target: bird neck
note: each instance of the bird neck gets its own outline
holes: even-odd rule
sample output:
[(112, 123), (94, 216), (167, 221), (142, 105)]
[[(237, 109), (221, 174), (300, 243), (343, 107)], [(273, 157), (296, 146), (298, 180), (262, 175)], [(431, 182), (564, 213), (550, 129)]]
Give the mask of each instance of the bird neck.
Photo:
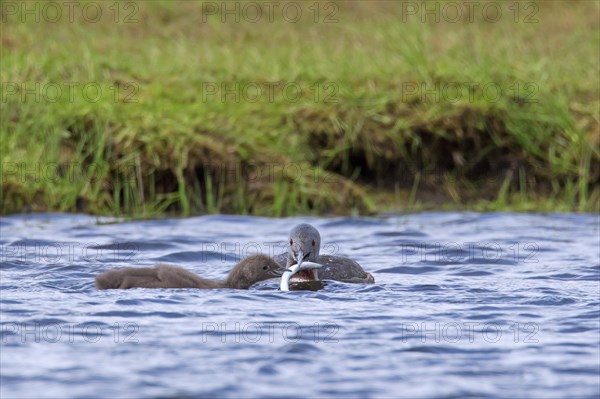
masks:
[(247, 289), (257, 281), (251, 281), (248, 277), (244, 272), (244, 268), (243, 265), (236, 265), (230, 272), (226, 279), (223, 283), (225, 288), (243, 289)]

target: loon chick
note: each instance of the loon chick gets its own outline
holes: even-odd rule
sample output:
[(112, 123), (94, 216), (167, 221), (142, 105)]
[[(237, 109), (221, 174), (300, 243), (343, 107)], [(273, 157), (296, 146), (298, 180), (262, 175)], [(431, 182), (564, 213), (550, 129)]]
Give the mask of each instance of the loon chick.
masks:
[(222, 288), (247, 289), (254, 284), (261, 281), (281, 276), (284, 270), (270, 257), (263, 255), (255, 255), (244, 259), (235, 265), (225, 280), (211, 280), (202, 278), (191, 272), (179, 267), (161, 264), (151, 268), (125, 268), (106, 271), (95, 278), (95, 285), (98, 290), (111, 289), (150, 288), (184, 288), (213, 289)]
[(289, 269), (292, 265), (308, 261), (322, 265), (320, 269), (304, 270), (299, 272), (293, 277), (291, 281), (332, 280), (351, 283), (375, 283), (374, 277), (363, 269), (356, 261), (345, 257), (329, 255), (320, 255), (320, 235), (317, 229), (313, 226), (309, 224), (301, 224), (294, 227), (290, 232), (287, 246), (288, 248), (287, 253), (274, 257), (278, 264)]

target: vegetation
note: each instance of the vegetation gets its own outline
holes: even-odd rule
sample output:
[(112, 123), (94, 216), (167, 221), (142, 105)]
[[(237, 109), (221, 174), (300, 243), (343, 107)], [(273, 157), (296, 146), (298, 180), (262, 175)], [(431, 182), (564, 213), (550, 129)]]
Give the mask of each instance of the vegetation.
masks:
[[(0, 41), (2, 192), (0, 211), (5, 214), (26, 210), (83, 212), (145, 217), (171, 213), (182, 214), (224, 212), (279, 216), (302, 213), (340, 214), (429, 209), (460, 209), (538, 211), (597, 211), (600, 198), (600, 54), (599, 3), (586, 1), (494, 2), (503, 14), (499, 17), (483, 2), (472, 11), (462, 8), (459, 15), (445, 2), (428, 2), (435, 14), (426, 15), (422, 2), (277, 2), (274, 9), (262, 2), (144, 2), (78, 2), (71, 15), (65, 7), (59, 16), (43, 2), (3, 3)], [(39, 22), (20, 7), (37, 3)], [(253, 4), (263, 5), (259, 16)], [(103, 13), (95, 22), (97, 6)], [(297, 8), (303, 15), (294, 22)]]

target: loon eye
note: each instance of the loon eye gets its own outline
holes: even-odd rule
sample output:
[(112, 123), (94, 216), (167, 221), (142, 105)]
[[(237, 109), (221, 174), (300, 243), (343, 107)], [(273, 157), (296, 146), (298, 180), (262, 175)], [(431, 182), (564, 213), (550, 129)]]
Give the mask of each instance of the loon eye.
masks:
[(316, 243), (315, 240), (312, 240), (312, 246), (314, 247)]
[(263, 270), (267, 270), (268, 268), (268, 266), (263, 266), (262, 268)]

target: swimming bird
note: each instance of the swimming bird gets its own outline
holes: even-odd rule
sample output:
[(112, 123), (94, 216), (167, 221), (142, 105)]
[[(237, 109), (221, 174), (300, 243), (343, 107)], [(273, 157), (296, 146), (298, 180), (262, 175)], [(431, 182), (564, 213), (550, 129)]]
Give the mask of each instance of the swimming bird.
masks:
[(287, 245), (287, 253), (276, 256), (275, 259), (279, 265), (284, 266), (288, 269), (295, 264), (300, 264), (304, 261), (309, 261), (322, 265), (322, 267), (309, 270), (302, 270), (296, 273), (290, 281), (334, 280), (351, 283), (375, 283), (374, 277), (363, 269), (356, 261), (345, 257), (319, 254), (321, 238), (317, 229), (313, 226), (309, 224), (301, 224), (294, 227), (290, 232)]
[(210, 289), (224, 288), (247, 289), (254, 284), (261, 281), (281, 276), (284, 271), (273, 259), (265, 255), (254, 255), (244, 259), (235, 265), (225, 280), (213, 280), (205, 279), (185, 269), (175, 266), (161, 264), (151, 268), (125, 268), (106, 271), (96, 277), (95, 283), (97, 290), (112, 289), (149, 288), (187, 288)]

